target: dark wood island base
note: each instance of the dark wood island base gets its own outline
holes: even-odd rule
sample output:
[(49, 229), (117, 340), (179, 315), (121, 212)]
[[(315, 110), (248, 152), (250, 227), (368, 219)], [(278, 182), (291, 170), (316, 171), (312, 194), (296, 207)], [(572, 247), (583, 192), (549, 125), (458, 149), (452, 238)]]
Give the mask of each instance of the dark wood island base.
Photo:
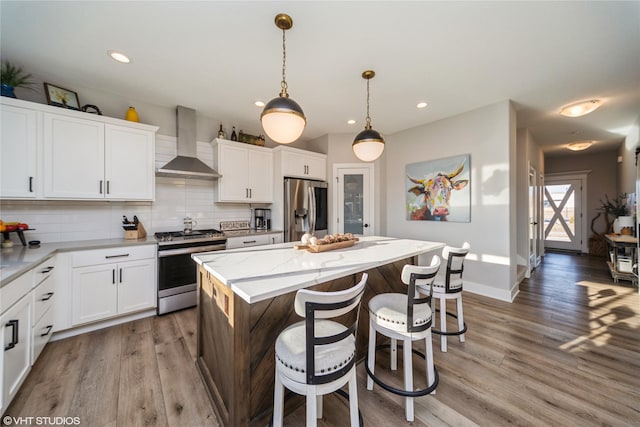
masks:
[[(291, 292), (251, 304), (232, 292), (230, 288), (218, 280), (201, 265), (198, 276), (198, 354), (197, 365), (213, 405), (221, 422), (226, 426), (268, 426), (272, 411), (275, 359), (274, 346), (278, 334), (289, 325), (302, 319), (295, 314), (293, 305), (296, 292)], [(358, 361), (363, 361), (367, 353), (368, 331), (368, 301), (376, 294), (387, 292), (406, 293), (406, 287), (399, 279), (404, 264), (416, 264), (418, 258), (414, 256), (367, 270), (369, 276), (360, 311), (357, 344)], [(362, 273), (357, 273), (309, 287), (321, 291), (334, 291), (346, 289), (356, 284)], [(286, 410), (291, 411), (297, 405), (288, 403)]]

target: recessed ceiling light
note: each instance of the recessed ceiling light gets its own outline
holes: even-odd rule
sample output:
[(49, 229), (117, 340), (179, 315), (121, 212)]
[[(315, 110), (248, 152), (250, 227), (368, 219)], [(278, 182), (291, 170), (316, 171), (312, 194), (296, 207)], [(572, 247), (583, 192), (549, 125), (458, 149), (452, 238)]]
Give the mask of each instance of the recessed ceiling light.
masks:
[(561, 114), (567, 117), (580, 117), (590, 113), (597, 109), (600, 105), (600, 101), (596, 99), (575, 103), (567, 105), (561, 108), (560, 113)]
[(353, 119), (350, 119), (346, 122), (350, 125), (352, 125), (356, 123), (357, 122)]
[(580, 151), (588, 149), (591, 146), (596, 142), (594, 141), (578, 141), (576, 142), (568, 143), (567, 148), (573, 151)]
[(254, 105), (258, 107), (264, 107), (265, 105), (266, 104), (262, 101), (258, 101), (260, 100), (254, 102)]
[(110, 57), (116, 61), (123, 63), (130, 63), (131, 59), (125, 54), (124, 53), (113, 50), (109, 50), (107, 53)]
[(428, 104), (425, 102), (420, 102), (415, 106), (420, 109), (427, 107)]

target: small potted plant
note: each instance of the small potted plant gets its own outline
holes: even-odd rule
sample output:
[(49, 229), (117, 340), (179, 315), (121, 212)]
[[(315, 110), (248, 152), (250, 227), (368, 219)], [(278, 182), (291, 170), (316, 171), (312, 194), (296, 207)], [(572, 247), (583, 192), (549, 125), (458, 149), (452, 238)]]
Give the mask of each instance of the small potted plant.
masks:
[(14, 88), (19, 87), (27, 87), (33, 83), (30, 79), (32, 74), (25, 74), (20, 67), (13, 66), (9, 61), (2, 61), (0, 69), (1, 96), (5, 96), (15, 98)]

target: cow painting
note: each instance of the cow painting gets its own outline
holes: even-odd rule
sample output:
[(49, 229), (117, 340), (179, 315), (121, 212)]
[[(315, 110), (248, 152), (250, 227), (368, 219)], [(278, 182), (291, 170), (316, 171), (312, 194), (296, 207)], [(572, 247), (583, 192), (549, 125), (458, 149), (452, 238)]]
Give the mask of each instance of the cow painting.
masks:
[[(410, 183), (407, 191), (413, 196), (408, 199), (408, 219), (413, 220), (422, 220), (447, 221), (452, 209), (451, 204), (451, 197), (454, 192), (464, 189), (469, 183), (469, 179), (462, 179), (461, 176), (465, 168), (466, 159), (456, 158), (457, 166), (451, 166), (447, 169), (429, 173), (423, 174), (423, 178), (415, 178), (415, 171), (412, 177), (408, 172), (407, 177)], [(469, 220), (463, 216), (458, 215), (458, 219), (463, 220)], [(447, 164), (451, 164), (451, 159), (447, 159)], [(458, 208), (464, 210), (464, 207)]]

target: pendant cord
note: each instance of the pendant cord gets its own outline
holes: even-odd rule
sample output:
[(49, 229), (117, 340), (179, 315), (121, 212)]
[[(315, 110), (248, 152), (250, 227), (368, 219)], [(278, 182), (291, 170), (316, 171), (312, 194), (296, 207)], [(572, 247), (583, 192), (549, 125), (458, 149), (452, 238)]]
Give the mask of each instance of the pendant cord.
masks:
[(367, 105), (366, 122), (365, 129), (371, 129), (371, 121), (369, 111), (370, 98), (369, 83), (369, 81), (371, 80), (367, 79), (367, 99), (366, 103)]
[(282, 72), (281, 91), (280, 96), (288, 97), (287, 89), (288, 87), (285, 76), (286, 66), (286, 46), (285, 29), (283, 29), (282, 32), (282, 45), (283, 53)]

